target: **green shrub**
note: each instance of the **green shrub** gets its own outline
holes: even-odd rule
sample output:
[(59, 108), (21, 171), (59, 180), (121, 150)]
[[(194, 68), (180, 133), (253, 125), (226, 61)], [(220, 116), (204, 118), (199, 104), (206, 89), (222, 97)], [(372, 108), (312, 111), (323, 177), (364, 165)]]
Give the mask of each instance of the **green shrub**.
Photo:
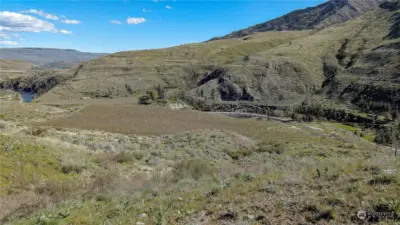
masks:
[(82, 172), (86, 167), (85, 162), (84, 162), (79, 159), (68, 158), (63, 160), (61, 164), (61, 172), (63, 172), (65, 174), (75, 173), (78, 174)]
[(317, 221), (324, 220), (331, 221), (329, 220), (334, 220), (336, 217), (336, 212), (334, 210), (330, 209), (326, 210), (324, 210), (319, 212), (315, 217), (316, 222)]
[(369, 184), (373, 185), (378, 184), (386, 185), (393, 184), (397, 183), (397, 177), (395, 175), (385, 174), (380, 174), (378, 175), (377, 175), (372, 179), (369, 182)]
[(400, 212), (400, 200), (390, 199), (392, 200), (381, 199), (373, 206), (374, 210), (378, 212)]
[(269, 152), (267, 153), (283, 154), (285, 150), (285, 148), (284, 144), (277, 142), (272, 141), (270, 142), (261, 142), (258, 146), (257, 152), (262, 153)]
[(116, 180), (118, 176), (118, 172), (115, 170), (105, 169), (103, 169), (98, 171), (92, 175), (92, 188), (95, 189), (100, 190), (104, 190), (111, 186), (113, 186), (115, 181)]
[(96, 195), (94, 196), (96, 197), (94, 197), (96, 201), (103, 202), (110, 202), (112, 200), (112, 196), (111, 198), (110, 196), (105, 194), (100, 193)]
[(124, 151), (123, 152), (119, 152), (115, 157), (115, 161), (119, 163), (129, 163), (134, 161), (136, 157), (135, 157), (133, 153)]
[(47, 195), (51, 196), (56, 199), (63, 199), (67, 197), (79, 188), (79, 183), (73, 180), (62, 180), (64, 181), (47, 180), (43, 185), (36, 187), (36, 192), (40, 194)]
[(251, 174), (245, 174), (243, 177), (244, 181), (249, 182), (253, 181), (255, 178), (255, 176)]
[(173, 172), (174, 172), (176, 178), (180, 179), (186, 177), (190, 177), (196, 180), (198, 180), (206, 176), (214, 177), (213, 176), (213, 174), (215, 170), (214, 166), (212, 165), (208, 162), (204, 160), (198, 159), (190, 159), (188, 160), (184, 160), (175, 164)]
[(339, 206), (343, 205), (343, 201), (340, 199), (333, 197), (328, 197), (326, 200), (328, 205), (331, 206)]
[(159, 96), (158, 95), (157, 91), (156, 91), (150, 90), (152, 91), (147, 91), (146, 93), (150, 98), (150, 99), (154, 101), (155, 100), (157, 100)]
[(164, 106), (168, 104), (168, 100), (166, 99), (157, 99), (156, 102), (156, 104)]
[(140, 160), (143, 159), (144, 155), (145, 156), (143, 152), (139, 151), (133, 151), (132, 154), (136, 160)]
[(209, 198), (217, 196), (220, 192), (222, 190), (218, 187), (215, 187), (211, 189), (206, 195), (206, 197), (210, 197)]
[(147, 94), (145, 95), (143, 95), (139, 97), (139, 99), (138, 103), (143, 105), (147, 105), (152, 104), (153, 101), (151, 97)]
[(36, 127), (38, 128), (33, 128), (28, 131), (27, 134), (29, 134), (35, 136), (43, 136), (43, 135), (46, 131), (46, 129), (42, 127)]
[(374, 203), (372, 207), (374, 211), (379, 212), (390, 212), (394, 213), (396, 217), (400, 217), (400, 200), (392, 199), (386, 200), (388, 199), (380, 199), (378, 202)]
[(236, 151), (229, 150), (225, 150), (225, 153), (229, 155), (233, 160), (238, 160), (244, 157), (248, 157), (249, 156), (252, 154), (252, 151), (248, 149), (244, 148), (242, 148)]
[(81, 173), (83, 171), (84, 167), (82, 165), (74, 164), (66, 164), (68, 165), (63, 165), (61, 169), (62, 172), (66, 174), (75, 173)]

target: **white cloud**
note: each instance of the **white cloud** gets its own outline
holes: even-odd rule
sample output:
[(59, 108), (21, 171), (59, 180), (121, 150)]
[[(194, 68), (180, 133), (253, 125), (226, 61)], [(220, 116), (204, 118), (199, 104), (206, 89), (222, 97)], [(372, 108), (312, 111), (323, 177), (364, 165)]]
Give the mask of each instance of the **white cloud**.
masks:
[(117, 25), (122, 24), (121, 21), (115, 20), (111, 20), (110, 23), (115, 24), (119, 24)]
[(10, 38), (7, 34), (3, 33), (0, 33), (0, 38), (3, 39), (10, 39)]
[(65, 34), (72, 34), (72, 31), (69, 31), (67, 30), (62, 29), (58, 32)]
[(47, 19), (54, 20), (58, 20), (58, 17), (56, 15), (50, 14), (40, 10), (32, 9), (28, 9), (30, 10), (21, 11), (21, 13), (29, 13), (36, 14), (43, 17)]
[(78, 24), (82, 23), (78, 20), (75, 20), (66, 19), (62, 20), (62, 23), (67, 24)]
[(0, 41), (0, 45), (14, 46), (18, 45), (18, 43), (13, 41)]
[(134, 25), (138, 24), (143, 23), (147, 20), (146, 19), (142, 17), (141, 18), (137, 18), (127, 17), (129, 18), (125, 21), (129, 24), (136, 24)]
[(6, 11), (0, 11), (0, 31), (23, 32), (44, 32), (42, 31), (49, 32), (57, 32), (55, 25), (49, 22), (45, 21), (29, 15), (25, 15), (18, 13)]
[(14, 36), (13, 37), (13, 39), (17, 39), (21, 41), (25, 40), (19, 35), (14, 33), (10, 35)]
[(172, 9), (172, 7), (168, 5), (164, 7), (167, 9)]
[(148, 12), (152, 12), (152, 10), (148, 10), (143, 8), (142, 11), (146, 13)]

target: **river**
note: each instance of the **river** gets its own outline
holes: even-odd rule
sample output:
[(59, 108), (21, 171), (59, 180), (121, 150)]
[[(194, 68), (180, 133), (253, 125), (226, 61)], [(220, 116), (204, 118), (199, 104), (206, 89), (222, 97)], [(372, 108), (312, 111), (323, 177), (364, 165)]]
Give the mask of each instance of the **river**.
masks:
[(23, 91), (18, 91), (18, 94), (19, 92), (22, 98), (23, 102), (28, 103), (32, 102), (33, 98), (34, 100), (35, 94), (36, 93)]
[[(29, 92), (21, 90), (14, 90), (12, 91), (8, 89), (1, 89), (0, 87), (0, 99), (6, 97), (6, 99), (10, 99), (9, 98), (13, 99), (17, 91), (19, 93), (23, 101), (23, 102), (28, 103), (32, 102), (36, 95), (37, 94), (33, 92)], [(1, 97), (2, 96), (4, 97)], [(10, 97), (7, 97), (8, 96)]]

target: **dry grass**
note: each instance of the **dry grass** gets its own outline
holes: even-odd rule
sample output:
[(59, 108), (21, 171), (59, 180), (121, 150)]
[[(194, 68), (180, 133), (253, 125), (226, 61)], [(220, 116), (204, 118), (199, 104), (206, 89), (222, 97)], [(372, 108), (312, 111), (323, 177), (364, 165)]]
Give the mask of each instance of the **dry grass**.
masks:
[(23, 103), (16, 101), (12, 101), (0, 99), (0, 120), (7, 120), (17, 122), (21, 122), (25, 124), (29, 121), (29, 122), (38, 121), (44, 121), (48, 119), (68, 115), (69, 113), (73, 113), (77, 111), (82, 106), (74, 105), (69, 105), (63, 108), (59, 107), (55, 107), (39, 104), (33, 104), (35, 103), (29, 104)]
[(245, 134), (256, 133), (257, 129), (261, 129), (278, 127), (280, 123), (265, 123), (254, 120), (245, 120), (230, 118), (226, 116), (206, 113), (189, 110), (171, 110), (166, 108), (158, 107), (132, 106), (115, 105), (109, 106), (101, 106), (97, 105), (87, 107), (80, 112), (74, 115), (41, 123), (43, 125), (58, 127), (76, 128), (83, 129), (101, 130), (114, 133), (119, 133), (145, 135), (157, 135), (177, 133), (194, 130), (205, 129), (220, 129), (229, 130)]
[[(90, 113), (101, 111), (105, 115), (100, 121), (110, 119), (115, 123), (130, 123), (134, 126), (155, 126), (160, 123), (167, 128), (158, 127), (162, 133), (175, 133), (161, 136), (141, 136), (74, 129), (60, 129), (48, 128), (43, 137), (35, 136), (37, 140), (50, 138), (69, 143), (75, 143), (76, 147), (85, 146), (92, 154), (83, 154), (73, 150), (61, 160), (57, 173), (64, 174), (62, 167), (69, 168), (67, 175), (79, 175), (84, 186), (74, 186), (77, 182), (45, 183), (36, 189), (37, 206), (30, 204), (30, 210), (22, 210), (20, 214), (14, 209), (4, 209), (12, 215), (7, 221), (11, 224), (18, 220), (23, 224), (31, 224), (39, 221), (48, 223), (99, 224), (107, 220), (113, 223), (134, 224), (139, 221), (148, 224), (155, 224), (160, 220), (173, 224), (191, 224), (203, 217), (203, 224), (269, 223), (273, 224), (312, 223), (321, 224), (350, 223), (357, 209), (392, 207), (398, 188), (398, 176), (385, 176), (385, 171), (396, 170), (400, 165), (382, 148), (376, 149), (373, 144), (329, 123), (295, 124), (284, 124), (260, 120), (240, 119), (189, 111), (171, 111), (167, 109), (133, 106), (92, 106), (62, 121), (71, 121), (73, 128), (84, 122), (74, 122), (75, 118), (89, 118)], [(130, 126), (125, 126), (123, 132), (152, 132), (147, 127), (132, 131)], [(50, 200), (52, 207), (43, 209), (45, 217), (38, 210), (46, 199)], [(205, 127), (219, 129), (176, 133), (184, 129), (199, 129)], [(87, 160), (75, 163), (77, 156), (87, 156)], [(27, 220), (19, 220), (17, 215), (30, 215)], [(165, 120), (150, 121), (162, 115)], [(88, 147), (95, 143), (101, 143), (93, 149)], [(69, 200), (64, 203), (56, 203), (62, 200)], [(236, 133), (247, 134), (250, 138)], [(392, 220), (384, 220), (390, 225)], [(80, 127), (91, 128), (86, 124)], [(232, 130), (238, 133), (219, 130)], [(109, 129), (107, 124), (102, 129)], [(137, 116), (148, 116), (143, 119)], [(352, 147), (345, 144), (352, 143)]]
[[(15, 201), (15, 204), (0, 204), (2, 222), (12, 224), (103, 224), (106, 220), (112, 224), (211, 224), (340, 224), (362, 223), (355, 217), (357, 210), (389, 211), (400, 215), (398, 195), (400, 182), (398, 174), (400, 163), (393, 156), (393, 152), (369, 142), (338, 126), (329, 123), (285, 124), (263, 120), (241, 119), (186, 110), (173, 111), (166, 108), (137, 106), (119, 100), (99, 101), (91, 99), (84, 103), (90, 105), (80, 111), (65, 117), (53, 118), (45, 115), (47, 121), (37, 123), (23, 135), (46, 145), (45, 152), (39, 156), (25, 149), (8, 152), (0, 148), (1, 188), (6, 187), (7, 192), (2, 192), (1, 201)], [(210, 63), (231, 64), (242, 78), (247, 79), (240, 71), (267, 64), (278, 71), (288, 62), (305, 69), (306, 77), (286, 77), (281, 80), (288, 83), (297, 83), (296, 79), (310, 83), (321, 80), (322, 57), (336, 51), (343, 39), (352, 35), (367, 22), (380, 22), (371, 15), (364, 21), (357, 20), (318, 32), (309, 38), (307, 32), (293, 32), (260, 34), (252, 35), (249, 41), (238, 39), (182, 46), (168, 49), (118, 53), (88, 63), (75, 80), (56, 88), (52, 100), (65, 94), (77, 98), (82, 97), (82, 90), (94, 93), (111, 91), (116, 95), (124, 95), (125, 83), (133, 83), (132, 94), (169, 79), (178, 79), (184, 65)], [(31, 120), (38, 118), (41, 110), (54, 108), (33, 104), (26, 112)], [(381, 224), (396, 224), (396, 218), (379, 218)], [(15, 115), (5, 114), (6, 119), (21, 121), (19, 111)], [(386, 27), (372, 26), (372, 34)], [(32, 172), (37, 170), (42, 177), (36, 180)], [(13, 125), (7, 122), (0, 129), (7, 130)], [(240, 60), (249, 53), (254, 53), (244, 62)], [(67, 115), (65, 108), (60, 108), (59, 115)], [(374, 47), (376, 37), (366, 44)], [(12, 167), (14, 161), (23, 166)], [(68, 146), (68, 151), (64, 150), (60, 146)], [(51, 205), (43, 209), (44, 204)]]

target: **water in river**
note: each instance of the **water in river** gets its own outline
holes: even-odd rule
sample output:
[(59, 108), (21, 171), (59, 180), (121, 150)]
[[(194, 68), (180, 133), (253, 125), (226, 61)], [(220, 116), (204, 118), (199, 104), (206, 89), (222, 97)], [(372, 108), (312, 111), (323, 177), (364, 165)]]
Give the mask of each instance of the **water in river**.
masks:
[(32, 102), (33, 98), (34, 100), (35, 94), (36, 93), (23, 91), (18, 91), (20, 94), (23, 100), (23, 102), (30, 103), (28, 102)]
[(8, 100), (14, 99), (15, 101), (15, 92), (18, 92), (20, 95), (23, 101), (23, 102), (27, 103), (32, 102), (36, 94), (33, 92), (29, 92), (21, 90), (14, 90), (14, 91), (7, 89), (0, 89), (0, 99), (10, 99)]

